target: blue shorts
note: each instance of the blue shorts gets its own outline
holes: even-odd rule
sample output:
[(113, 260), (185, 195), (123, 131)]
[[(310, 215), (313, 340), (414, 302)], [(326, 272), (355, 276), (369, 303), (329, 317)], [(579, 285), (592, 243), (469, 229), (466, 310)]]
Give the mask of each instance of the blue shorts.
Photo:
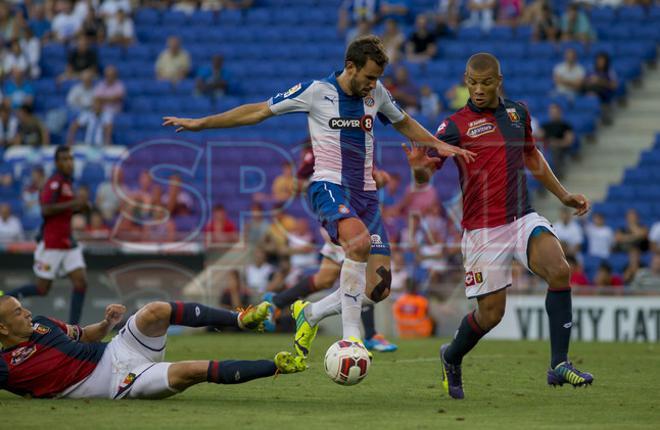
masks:
[(371, 254), (390, 255), (390, 248), (388, 238), (382, 222), (379, 202), (376, 191), (363, 191), (352, 189), (332, 183), (323, 181), (312, 182), (307, 190), (310, 206), (334, 243), (339, 245), (338, 236), (338, 223), (342, 219), (357, 217), (366, 225), (371, 237)]

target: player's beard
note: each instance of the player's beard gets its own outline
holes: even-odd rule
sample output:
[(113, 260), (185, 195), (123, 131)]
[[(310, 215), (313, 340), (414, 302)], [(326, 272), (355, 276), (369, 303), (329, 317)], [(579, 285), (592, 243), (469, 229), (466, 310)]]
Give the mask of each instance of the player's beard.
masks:
[(354, 96), (365, 97), (368, 93), (369, 92), (365, 92), (365, 88), (361, 87), (360, 86), (355, 77), (352, 77), (350, 81), (350, 85), (351, 91)]

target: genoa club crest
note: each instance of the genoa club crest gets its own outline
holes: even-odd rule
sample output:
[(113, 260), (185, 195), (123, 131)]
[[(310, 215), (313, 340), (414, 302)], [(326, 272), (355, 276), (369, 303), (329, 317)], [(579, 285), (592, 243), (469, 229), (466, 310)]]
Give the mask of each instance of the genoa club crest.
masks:
[(520, 118), (515, 108), (507, 108), (506, 111), (511, 122), (519, 122), (520, 120)]

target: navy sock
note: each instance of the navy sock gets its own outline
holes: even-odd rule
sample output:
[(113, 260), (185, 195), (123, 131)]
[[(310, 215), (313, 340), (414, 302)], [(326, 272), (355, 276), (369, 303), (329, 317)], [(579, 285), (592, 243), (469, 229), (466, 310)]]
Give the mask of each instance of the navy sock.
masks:
[(444, 358), (449, 364), (460, 365), (464, 356), (470, 351), (487, 332), (482, 329), (477, 323), (475, 315), (476, 311), (473, 311), (464, 317), (457, 331), (455, 336), (450, 345), (445, 351)]
[(20, 300), (24, 297), (37, 296), (41, 296), (45, 295), (48, 291), (39, 290), (36, 284), (27, 284), (27, 285), (20, 287), (10, 291), (3, 293), (6, 295), (14, 297)]
[(296, 285), (278, 294), (273, 297), (273, 304), (278, 308), (282, 309), (290, 305), (300, 298), (306, 297), (314, 291), (314, 284), (313, 277), (305, 277), (299, 281)]
[(375, 327), (375, 322), (374, 305), (365, 305), (362, 309), (361, 317), (364, 329), (364, 338), (368, 340), (372, 338), (376, 334)]
[(191, 327), (238, 327), (237, 313), (227, 310), (218, 308), (214, 308), (197, 303), (176, 301), (177, 302), (170, 302), (172, 309), (170, 319), (170, 324)]
[(86, 287), (78, 288), (74, 288), (72, 295), (69, 318), (69, 324), (79, 324), (81, 318), (82, 310), (86, 293)]
[(549, 289), (546, 296), (545, 306), (549, 319), (549, 323), (551, 350), (551, 367), (553, 368), (558, 364), (567, 360), (572, 324), (572, 301), (570, 288), (559, 290), (553, 290)]
[(276, 374), (277, 368), (274, 362), (270, 360), (258, 360), (254, 361), (236, 360), (228, 360), (224, 361), (210, 361), (207, 373), (207, 382), (222, 384), (235, 384), (247, 382), (254, 379), (272, 376)]

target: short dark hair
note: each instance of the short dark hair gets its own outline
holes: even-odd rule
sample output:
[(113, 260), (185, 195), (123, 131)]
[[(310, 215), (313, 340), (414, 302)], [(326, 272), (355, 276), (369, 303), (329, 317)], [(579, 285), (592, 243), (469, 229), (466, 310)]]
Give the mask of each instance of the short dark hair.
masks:
[(482, 52), (473, 55), (470, 57), (466, 65), (466, 70), (471, 69), (478, 72), (484, 72), (489, 70), (493, 70), (500, 74), (501, 74), (500, 64), (496, 57), (489, 53)]
[(358, 70), (364, 67), (369, 59), (375, 62), (379, 67), (385, 67), (389, 61), (387, 54), (381, 40), (377, 36), (371, 35), (365, 35), (357, 38), (350, 43), (346, 51), (345, 58), (345, 62), (351, 61)]
[(54, 158), (55, 162), (57, 162), (59, 160), (60, 154), (66, 153), (70, 152), (70, 147), (65, 145), (61, 145), (57, 147), (55, 151)]

